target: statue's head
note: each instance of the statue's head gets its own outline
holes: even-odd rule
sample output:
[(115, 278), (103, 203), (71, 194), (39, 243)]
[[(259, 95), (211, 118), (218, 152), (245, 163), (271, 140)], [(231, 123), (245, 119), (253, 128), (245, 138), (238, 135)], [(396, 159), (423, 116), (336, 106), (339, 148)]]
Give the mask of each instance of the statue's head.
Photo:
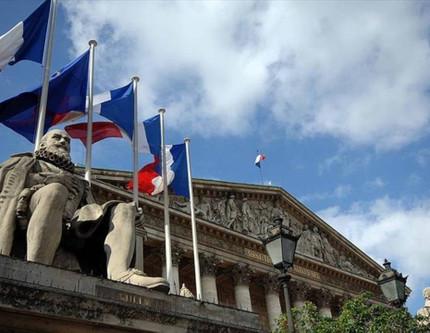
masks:
[(63, 156), (65, 155), (70, 157), (70, 137), (65, 131), (58, 129), (53, 129), (55, 130), (48, 131), (42, 138), (39, 145), (38, 150), (45, 150), (54, 154)]
[(426, 287), (425, 289), (424, 287), (423, 294), (424, 298), (426, 299), (430, 299), (430, 287)]

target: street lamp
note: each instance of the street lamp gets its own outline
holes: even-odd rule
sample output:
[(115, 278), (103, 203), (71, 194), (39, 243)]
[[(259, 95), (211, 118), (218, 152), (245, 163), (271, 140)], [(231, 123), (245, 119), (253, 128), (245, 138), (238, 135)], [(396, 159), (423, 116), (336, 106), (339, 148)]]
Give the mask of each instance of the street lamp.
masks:
[(288, 333), (294, 333), (294, 328), (288, 289), (288, 282), (291, 278), (287, 273), (288, 269), (293, 266), (294, 256), (296, 249), (297, 243), (301, 235), (295, 236), (293, 233), (288, 227), (283, 224), (283, 219), (280, 217), (276, 217), (273, 222), (273, 226), (268, 231), (268, 233), (262, 240), (268, 254), (271, 259), (273, 266), (281, 272), (279, 279), (280, 283), (283, 287), (285, 300), (288, 324)]
[(407, 298), (406, 291), (406, 286), (407, 276), (404, 276), (396, 270), (391, 268), (391, 264), (386, 258), (383, 263), (384, 271), (380, 275), (378, 279), (378, 283), (381, 289), (383, 294), (390, 304), (396, 307), (401, 307), (405, 302)]

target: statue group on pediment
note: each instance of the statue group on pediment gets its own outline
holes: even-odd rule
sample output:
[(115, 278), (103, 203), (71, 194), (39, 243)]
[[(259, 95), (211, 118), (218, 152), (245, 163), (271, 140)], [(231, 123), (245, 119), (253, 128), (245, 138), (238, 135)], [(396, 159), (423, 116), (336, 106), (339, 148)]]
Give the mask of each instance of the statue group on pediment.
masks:
[[(330, 242), (327, 234), (323, 232), (317, 227), (308, 223), (302, 224), (282, 207), (282, 201), (278, 199), (272, 201), (262, 200), (256, 200), (243, 196), (230, 193), (222, 198), (214, 197), (197, 196), (195, 200), (195, 212), (197, 217), (218, 224), (235, 231), (254, 237), (258, 237), (267, 234), (268, 230), (271, 226), (273, 220), (277, 217), (281, 217), (286, 225), (293, 230), (294, 234), (301, 234), (297, 247), (297, 252), (346, 271), (366, 277), (371, 276), (362, 268), (353, 264), (349, 258), (339, 252)], [(185, 212), (190, 213), (190, 208), (188, 203), (179, 199), (172, 201), (172, 206)]]

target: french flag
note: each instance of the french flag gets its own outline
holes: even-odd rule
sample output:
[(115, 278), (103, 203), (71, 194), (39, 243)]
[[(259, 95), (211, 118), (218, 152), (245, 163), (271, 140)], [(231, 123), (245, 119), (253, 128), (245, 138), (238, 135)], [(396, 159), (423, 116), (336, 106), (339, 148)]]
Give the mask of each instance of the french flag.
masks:
[(263, 154), (258, 154), (255, 160), (255, 165), (259, 168), (261, 168), (261, 161), (265, 160), (266, 158), (267, 157)]
[[(45, 132), (52, 126), (75, 114), (83, 115), (85, 111), (88, 77), (89, 51), (86, 51), (84, 54), (51, 76), (49, 83), (49, 88), (44, 131)], [(38, 112), (38, 107), (42, 88), (40, 85), (38, 88), (31, 91), (24, 92), (14, 97), (8, 99), (0, 103), (0, 122), (34, 143)]]
[[(139, 137), (144, 141), (141, 145), (142, 151), (156, 155), (160, 155), (161, 149), (161, 141), (160, 116), (157, 115), (142, 122), (142, 126), (139, 126)], [(93, 122), (93, 133), (92, 144), (107, 138), (129, 138), (127, 133), (115, 123), (111, 122)], [(81, 142), (86, 146), (87, 128), (87, 123), (79, 123), (66, 126), (64, 129), (72, 138), (81, 140)]]
[(12, 65), (21, 60), (30, 60), (38, 63), (42, 63), (44, 50), (45, 40), (51, 4), (50, 5), (50, 0), (46, 0), (26, 19), (15, 25), (11, 30), (0, 36), (0, 71), (8, 64)]
[[(186, 151), (185, 144), (180, 144), (176, 145), (166, 145), (166, 156), (167, 178), (168, 184), (176, 195), (180, 195), (189, 198), (188, 177), (187, 168)], [(154, 155), (154, 160), (152, 163), (148, 164), (141, 169), (138, 174), (139, 186), (139, 191), (151, 195), (157, 195), (163, 191), (162, 165), (159, 155)], [(133, 184), (131, 180), (127, 186), (129, 189), (133, 189)]]

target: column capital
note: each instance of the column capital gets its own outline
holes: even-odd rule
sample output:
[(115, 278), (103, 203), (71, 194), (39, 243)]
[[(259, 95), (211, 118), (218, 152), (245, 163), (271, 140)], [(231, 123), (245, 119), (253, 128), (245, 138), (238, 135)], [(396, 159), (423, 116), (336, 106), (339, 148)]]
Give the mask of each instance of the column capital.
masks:
[(331, 307), (335, 297), (333, 293), (329, 290), (325, 288), (321, 288), (316, 294), (316, 299), (318, 303), (319, 307)]
[(179, 246), (175, 245), (172, 249), (172, 263), (173, 265), (178, 266), (182, 259), (184, 258), (185, 250)]
[(232, 275), (234, 282), (236, 285), (240, 284), (244, 284), (249, 285), (252, 275), (254, 272), (251, 268), (250, 270), (249, 264), (238, 263), (233, 266), (231, 270)]
[(199, 254), (199, 259), (201, 271), (202, 275), (206, 275), (215, 276), (217, 272), (217, 266), (220, 261), (215, 255), (210, 255), (202, 253)]
[(268, 273), (270, 274), (266, 274), (263, 278), (263, 282), (266, 294), (271, 293), (279, 293), (280, 287), (279, 278), (279, 274)]
[(302, 281), (296, 280), (294, 280), (289, 282), (289, 289), (291, 293), (291, 297), (296, 301), (298, 300), (301, 301), (305, 301), (310, 298), (309, 297), (312, 291), (312, 287), (308, 284)]

